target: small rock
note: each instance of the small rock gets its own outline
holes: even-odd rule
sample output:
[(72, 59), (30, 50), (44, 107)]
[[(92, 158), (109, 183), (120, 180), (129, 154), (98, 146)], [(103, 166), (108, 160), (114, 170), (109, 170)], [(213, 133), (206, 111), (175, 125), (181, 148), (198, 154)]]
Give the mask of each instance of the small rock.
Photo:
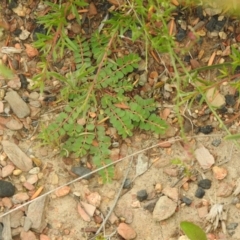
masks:
[(27, 190), (31, 191), (35, 189), (35, 187), (31, 184), (29, 182), (25, 182), (23, 185)]
[(199, 198), (203, 198), (203, 197), (205, 194), (205, 190), (200, 187), (198, 187), (195, 193), (195, 197)]
[(91, 173), (91, 170), (90, 169), (85, 167), (80, 166), (78, 167), (72, 167), (71, 170), (73, 173), (81, 177), (85, 175), (88, 175), (84, 177), (82, 178), (88, 180), (93, 176), (89, 173)]
[(21, 226), (21, 220), (24, 215), (23, 211), (19, 210), (15, 212), (10, 214), (11, 218), (11, 226), (12, 228), (16, 228), (20, 226)]
[(218, 147), (221, 143), (221, 139), (214, 139), (211, 144), (215, 147)]
[(209, 169), (215, 162), (213, 155), (203, 146), (195, 150), (195, 154), (196, 158), (200, 165), (203, 169)]
[(13, 163), (16, 166), (23, 171), (29, 171), (32, 167), (32, 161), (18, 146), (14, 143), (5, 140), (1, 142), (3, 146), (3, 149), (6, 154)]
[(211, 88), (206, 91), (206, 97), (209, 103), (214, 107), (220, 108), (224, 106), (226, 102), (225, 99), (225, 97), (220, 93), (219, 92), (216, 88)]
[(173, 188), (168, 186), (166, 187), (162, 190), (162, 192), (163, 194), (175, 201), (178, 201), (179, 197), (179, 193), (178, 188)]
[(29, 58), (30, 57), (31, 58), (37, 56), (38, 54), (38, 50), (29, 44), (26, 44), (25, 42), (24, 46), (26, 47), (26, 50), (25, 50)]
[(4, 98), (9, 104), (11, 108), (18, 118), (22, 118), (26, 117), (30, 115), (30, 108), (28, 106), (22, 99), (18, 94), (17, 92), (13, 91), (9, 91), (8, 93), (7, 91), (5, 98)]
[(205, 125), (207, 126), (203, 126), (199, 127), (199, 132), (201, 132), (205, 134), (209, 134), (213, 131), (213, 127), (210, 125)]
[(65, 187), (62, 187), (59, 189), (55, 191), (55, 195), (58, 197), (62, 197), (68, 195), (71, 190), (72, 189), (68, 186), (63, 186)]
[(147, 199), (148, 195), (147, 191), (144, 189), (145, 190), (141, 190), (137, 192), (137, 199), (141, 202)]
[(31, 184), (33, 185), (34, 184), (38, 181), (38, 175), (34, 174), (35, 175), (31, 175), (27, 178), (28, 179), (23, 181), (25, 182), (26, 181)]
[(16, 79), (8, 81), (7, 86), (8, 84), (8, 87), (15, 90), (19, 90), (21, 87), (21, 83), (19, 79)]
[(80, 201), (80, 202), (84, 209), (87, 214), (91, 217), (93, 216), (96, 209), (96, 207), (90, 204), (86, 203), (82, 201)]
[(32, 92), (29, 94), (29, 98), (33, 100), (38, 100), (39, 98), (39, 93), (37, 92)]
[(179, 237), (178, 240), (191, 240), (185, 235), (183, 235)]
[(2, 178), (4, 178), (11, 175), (13, 172), (13, 170), (16, 168), (12, 165), (8, 165), (2, 168)]
[(177, 36), (175, 36), (177, 41), (179, 42), (183, 41), (187, 34), (187, 31), (181, 28), (179, 28), (179, 30), (176, 35)]
[(148, 158), (147, 156), (143, 154), (139, 154), (137, 158), (136, 169), (136, 176), (139, 176), (145, 172), (148, 168)]
[(41, 107), (41, 102), (37, 100), (30, 100), (29, 103), (32, 107), (39, 108)]
[(163, 196), (159, 198), (158, 202), (157, 202), (153, 212), (153, 218), (158, 221), (160, 221), (164, 220), (168, 218), (174, 214), (177, 207), (177, 203), (176, 203), (170, 199), (166, 196)]
[(208, 206), (203, 206), (199, 208), (197, 208), (198, 214), (200, 218), (205, 218), (207, 216), (208, 212)]
[(24, 217), (24, 223), (23, 227), (24, 231), (27, 231), (25, 232), (29, 231), (32, 225), (32, 223), (31, 219), (27, 218), (29, 217)]
[(192, 200), (189, 198), (185, 196), (183, 196), (181, 200), (182, 200), (182, 202), (186, 204), (188, 206), (190, 206), (192, 204)]
[(29, 172), (29, 174), (38, 174), (40, 172), (40, 168), (39, 167), (36, 167), (32, 168)]
[(203, 179), (198, 182), (198, 186), (204, 189), (210, 189), (211, 187), (211, 180), (207, 179)]
[(228, 172), (226, 171), (228, 170), (222, 167), (215, 166), (212, 168), (213, 174), (215, 179), (221, 180), (225, 178), (226, 177)]
[(32, 224), (31, 228), (35, 231), (39, 233), (41, 233), (46, 226), (47, 224), (45, 216), (46, 215), (46, 211), (43, 210), (45, 209), (48, 199), (45, 195), (45, 197), (42, 197), (33, 202), (29, 205), (27, 213), (27, 217), (31, 220)]
[(100, 197), (99, 193), (95, 192), (94, 192), (90, 193), (90, 194), (86, 196), (87, 201), (92, 205), (98, 207), (100, 206), (101, 200), (101, 195)]
[(239, 224), (240, 223), (233, 223), (235, 222), (227, 224), (226, 229), (229, 230), (235, 230)]
[(6, 181), (0, 180), (0, 197), (4, 198), (5, 197), (11, 197), (13, 196), (15, 192), (15, 188), (13, 184), (12, 186), (12, 183)]
[(155, 199), (153, 199), (144, 204), (143, 208), (144, 206), (144, 210), (145, 209), (149, 211), (149, 212), (153, 212), (154, 209), (158, 200), (156, 197)]
[(6, 124), (6, 127), (11, 130), (15, 130), (13, 131), (18, 130), (19, 130), (23, 128), (23, 124), (19, 121), (13, 118), (11, 118), (10, 121), (9, 120)]
[(20, 193), (15, 194), (12, 199), (13, 203), (16, 204), (22, 203), (28, 200), (29, 200), (29, 196), (28, 194), (23, 192), (18, 192)]
[(230, 94), (229, 94), (225, 96), (226, 102), (226, 104), (230, 106), (234, 106), (236, 101), (235, 102), (235, 98), (234, 95)]
[(22, 172), (22, 171), (23, 170), (17, 169), (13, 171), (13, 175), (16, 176), (20, 175)]
[(40, 240), (51, 240), (48, 236), (44, 234), (40, 234)]
[(123, 188), (124, 189), (131, 189), (132, 185), (132, 183), (131, 179), (127, 178), (124, 183)]
[(77, 208), (79, 214), (84, 221), (89, 222), (91, 221), (91, 218), (90, 217), (82, 207), (80, 203), (78, 203)]
[(9, 209), (13, 206), (13, 204), (10, 198), (6, 197), (4, 197), (3, 199), (2, 197), (2, 202), (3, 206)]
[(130, 226), (125, 223), (120, 223), (117, 229), (118, 234), (125, 239), (128, 240), (134, 239), (137, 235), (135, 231)]
[(20, 235), (21, 240), (36, 240), (37, 239), (35, 234), (31, 231), (28, 231), (26, 232), (23, 230)]
[(155, 186), (154, 191), (155, 189), (156, 193), (161, 193), (162, 189), (162, 184), (161, 183), (157, 183)]
[(217, 192), (217, 196), (220, 197), (228, 197), (232, 194), (234, 186), (233, 188), (232, 184), (227, 183), (223, 182), (220, 182), (218, 186)]
[(164, 169), (163, 172), (172, 177), (177, 177), (179, 173), (179, 169), (170, 167), (168, 167)]

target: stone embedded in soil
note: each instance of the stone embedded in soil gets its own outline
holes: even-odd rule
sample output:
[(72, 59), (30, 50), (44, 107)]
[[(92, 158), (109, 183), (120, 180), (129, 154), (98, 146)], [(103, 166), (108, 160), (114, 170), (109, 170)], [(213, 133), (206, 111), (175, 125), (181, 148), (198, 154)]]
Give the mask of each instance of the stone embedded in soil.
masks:
[(211, 106), (219, 108), (223, 107), (225, 104), (226, 103), (225, 98), (218, 90), (214, 88), (211, 88), (207, 90), (206, 94), (206, 98), (211, 105)]
[(20, 193), (15, 194), (12, 199), (13, 203), (16, 204), (22, 203), (28, 200), (29, 199), (29, 195), (27, 193), (23, 192), (18, 192)]
[(137, 158), (136, 169), (136, 176), (140, 176), (141, 175), (145, 172), (147, 171), (148, 167), (148, 158), (147, 156), (143, 154), (139, 154)]
[(124, 183), (123, 188), (124, 189), (131, 189), (132, 185), (132, 183), (131, 179), (127, 178)]
[(215, 179), (221, 180), (225, 178), (227, 176), (228, 172), (226, 168), (222, 167), (215, 166), (212, 168), (213, 174)]
[(92, 217), (93, 216), (96, 209), (96, 207), (90, 204), (86, 203), (82, 201), (80, 201), (81, 204), (87, 214)]
[(211, 144), (215, 147), (218, 147), (221, 143), (221, 139), (214, 139)]
[(162, 192), (163, 194), (175, 201), (178, 201), (179, 197), (179, 193), (178, 188), (173, 188), (168, 186), (166, 187), (162, 190)]
[(198, 186), (204, 189), (210, 189), (211, 187), (211, 180), (207, 179), (203, 179), (198, 182)]
[(164, 169), (163, 172), (172, 177), (177, 177), (179, 173), (179, 169), (171, 167), (168, 167)]
[(153, 199), (145, 203), (143, 207), (145, 207), (143, 208), (149, 211), (149, 212), (153, 212), (154, 209), (158, 200), (156, 197), (155, 199)]
[(234, 106), (236, 101), (235, 98), (235, 96), (231, 94), (226, 94), (228, 95), (225, 95), (226, 104), (230, 106)]
[(27, 231), (27, 232), (23, 230), (20, 235), (20, 239), (23, 240), (36, 240), (37, 239), (35, 234), (31, 231)]
[(167, 219), (173, 215), (174, 214), (177, 207), (177, 203), (173, 201), (169, 198), (167, 196), (163, 196), (159, 198), (158, 202), (157, 202), (153, 212), (153, 218), (158, 221), (161, 221)]
[(65, 187), (61, 187), (61, 188), (56, 190), (55, 193), (56, 196), (58, 197), (62, 197), (68, 195), (71, 190), (72, 189), (68, 186), (63, 186)]
[(190, 206), (192, 202), (193, 201), (189, 198), (185, 196), (184, 195), (181, 199), (183, 203), (184, 203), (188, 206)]
[(19, 118), (24, 118), (30, 115), (30, 108), (28, 106), (22, 99), (18, 94), (17, 92), (13, 91), (9, 91), (8, 93), (7, 91), (5, 98), (4, 98), (9, 104), (11, 108), (15, 115)]
[(32, 160), (19, 148), (16, 144), (6, 140), (5, 140), (1, 142), (4, 151), (8, 157), (13, 163), (16, 166), (23, 171), (29, 171), (32, 167)]
[(199, 198), (203, 198), (203, 197), (205, 194), (205, 190), (203, 188), (199, 187), (198, 187), (195, 193), (195, 197)]
[(215, 162), (213, 155), (210, 153), (208, 149), (207, 149), (203, 146), (201, 147), (196, 149), (194, 153), (195, 153), (196, 158), (200, 165), (203, 169), (209, 169)]
[(11, 130), (15, 130), (13, 131), (19, 130), (23, 128), (23, 126), (22, 122), (21, 122), (17, 120), (12, 118), (11, 120), (6, 123), (6, 127)]
[(25, 232), (29, 231), (32, 225), (32, 223), (31, 219), (27, 218), (29, 217), (24, 217), (24, 223), (23, 227), (24, 231), (27, 231)]
[[(71, 170), (73, 173), (81, 177), (85, 175), (86, 175), (88, 176), (83, 177), (83, 179), (89, 180), (92, 176), (93, 175), (89, 173), (91, 173), (91, 170), (88, 168), (80, 166), (76, 167), (72, 167)], [(88, 175), (86, 174), (90, 174), (89, 175)]]
[(12, 240), (11, 228), (10, 223), (10, 214), (7, 215), (2, 218), (2, 223), (4, 227), (3, 226), (2, 236), (5, 237), (1, 239), (6, 240), (4, 239), (8, 240)]
[(38, 175), (34, 174), (35, 175), (30, 175), (27, 179), (26, 181), (31, 184), (35, 184), (38, 180)]
[(213, 126), (209, 125), (205, 125), (207, 126), (203, 126), (199, 127), (199, 132), (206, 134), (210, 134), (213, 130)]
[(220, 182), (218, 186), (217, 192), (217, 196), (220, 197), (228, 197), (232, 194), (234, 186), (232, 184), (224, 182)]
[(137, 235), (133, 228), (131, 228), (128, 224), (124, 223), (120, 223), (118, 227), (117, 226), (117, 231), (120, 236), (127, 240), (130, 240), (136, 238)]
[(144, 189), (137, 192), (137, 198), (140, 202), (146, 200), (148, 196), (148, 194), (146, 190)]
[(15, 186), (11, 183), (7, 181), (0, 180), (0, 196), (1, 198), (6, 197), (10, 197), (14, 195), (15, 191)]
[(94, 206), (99, 207), (101, 202), (101, 195), (100, 197), (99, 193), (95, 192), (92, 192), (86, 196), (86, 198), (88, 202), (89, 203)]
[(45, 196), (46, 197), (42, 197), (36, 200), (29, 205), (27, 213), (27, 217), (32, 221), (32, 225), (33, 226), (30, 228), (39, 233), (43, 232), (42, 231), (46, 226), (47, 225), (45, 217), (45, 209), (47, 202), (48, 198)]
[(177, 41), (179, 42), (183, 41), (187, 34), (187, 31), (181, 28), (180, 27), (176, 35), (175, 36)]
[(84, 221), (89, 222), (91, 221), (91, 218), (90, 217), (83, 208), (80, 203), (78, 203), (77, 208), (79, 214)]
[(2, 178), (4, 178), (11, 175), (13, 172), (13, 170), (16, 168), (12, 165), (8, 165), (2, 168)]

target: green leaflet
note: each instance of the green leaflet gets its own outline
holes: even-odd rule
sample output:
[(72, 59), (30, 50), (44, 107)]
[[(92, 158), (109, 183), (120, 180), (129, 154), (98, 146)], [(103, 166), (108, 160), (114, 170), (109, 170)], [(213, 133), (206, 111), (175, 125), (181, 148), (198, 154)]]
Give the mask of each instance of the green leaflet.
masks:
[(182, 230), (185, 234), (190, 240), (207, 240), (206, 234), (205, 233), (200, 227), (196, 225), (191, 222), (185, 221), (184, 221), (180, 223), (180, 226)]

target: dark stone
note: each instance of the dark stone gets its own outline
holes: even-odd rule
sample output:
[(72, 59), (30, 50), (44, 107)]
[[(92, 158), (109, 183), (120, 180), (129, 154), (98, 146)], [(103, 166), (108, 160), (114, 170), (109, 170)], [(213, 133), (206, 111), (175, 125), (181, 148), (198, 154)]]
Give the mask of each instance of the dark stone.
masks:
[(22, 30), (18, 28), (14, 30), (13, 33), (15, 36), (19, 36), (22, 32)]
[(217, 31), (221, 31), (223, 28), (226, 22), (226, 18), (222, 18), (224, 19), (221, 21), (217, 21), (217, 22), (214, 29)]
[(190, 206), (192, 202), (192, 200), (187, 197), (183, 196), (181, 200), (182, 200), (182, 202), (186, 204), (188, 206)]
[(205, 190), (203, 188), (199, 187), (198, 187), (195, 193), (195, 197), (199, 198), (203, 198), (203, 197), (205, 194)]
[(28, 82), (26, 77), (24, 76), (26, 75), (20, 74), (18, 76), (20, 80), (21, 84), (21, 88), (24, 89), (26, 89), (28, 86), (29, 82)]
[(0, 180), (0, 196), (1, 198), (6, 197), (10, 197), (14, 195), (15, 191), (15, 186), (11, 183), (7, 181)]
[(198, 6), (196, 9), (196, 14), (199, 19), (202, 20), (205, 18), (203, 14), (203, 10), (202, 6)]
[(202, 95), (200, 94), (198, 94), (195, 99), (197, 102), (200, 102), (202, 98)]
[(211, 187), (211, 180), (207, 179), (203, 179), (198, 182), (198, 186), (204, 189), (210, 189)]
[(137, 192), (137, 199), (141, 202), (147, 199), (148, 195), (146, 190), (144, 189), (145, 190), (141, 190)]
[(144, 210), (145, 209), (149, 211), (149, 212), (153, 212), (154, 209), (156, 204), (159, 199), (157, 198), (155, 199), (153, 199), (144, 204), (143, 208), (144, 206)]
[(38, 25), (33, 31), (32, 37), (33, 35), (33, 40), (36, 41), (38, 40), (38, 34), (46, 35), (47, 33), (47, 31), (44, 27), (44, 25)]
[(215, 27), (218, 21), (218, 15), (215, 15), (215, 17), (214, 15), (206, 25), (206, 29), (211, 32), (215, 30)]
[(184, 56), (184, 60), (183, 58), (184, 62), (190, 63), (191, 57), (188, 55)]
[(46, 96), (43, 100), (43, 101), (48, 102), (53, 102), (57, 100), (57, 97), (55, 96), (49, 95), (51, 96)]
[(179, 42), (183, 41), (186, 36), (187, 32), (187, 31), (181, 28), (179, 28), (179, 30), (175, 37), (177, 38), (175, 39)]
[[(79, 166), (77, 167), (72, 167), (71, 170), (73, 173), (81, 177), (82, 176), (86, 175), (87, 174), (91, 173), (91, 170), (85, 167)], [(92, 174), (88, 175), (82, 178), (87, 180), (89, 179), (93, 176), (91, 175)]]
[(213, 131), (213, 127), (211, 125), (207, 125), (205, 126), (199, 127), (199, 132), (201, 132), (205, 134), (209, 134)]
[(226, 104), (230, 106), (234, 106), (236, 101), (235, 102), (235, 98), (234, 95), (230, 94), (229, 94), (225, 96)]
[(132, 185), (132, 181), (128, 178), (127, 178), (124, 183), (123, 188), (124, 189), (131, 189)]
[(221, 143), (221, 139), (214, 139), (211, 144), (216, 147), (218, 147)]
[(222, 114), (226, 113), (228, 110), (226, 107), (227, 106), (224, 106), (219, 109), (219, 113)]
[(227, 230), (235, 230), (237, 228), (238, 224), (239, 223), (229, 223), (226, 227)]

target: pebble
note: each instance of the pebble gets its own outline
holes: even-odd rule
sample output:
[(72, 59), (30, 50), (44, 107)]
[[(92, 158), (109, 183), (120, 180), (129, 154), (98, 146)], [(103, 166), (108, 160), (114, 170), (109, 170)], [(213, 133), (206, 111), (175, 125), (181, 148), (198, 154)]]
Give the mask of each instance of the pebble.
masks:
[(36, 108), (40, 108), (41, 106), (41, 102), (37, 100), (30, 100), (29, 103), (30, 105)]
[(218, 147), (221, 143), (221, 139), (214, 139), (211, 144), (215, 147)]
[(21, 240), (36, 240), (37, 239), (35, 234), (31, 231), (29, 231), (25, 232), (24, 229), (20, 234), (20, 236)]
[(29, 94), (29, 98), (33, 100), (35, 100), (39, 99), (39, 93), (37, 92), (32, 92)]
[(177, 177), (179, 173), (179, 169), (170, 167), (168, 167), (164, 169), (163, 172), (172, 177)]
[(22, 172), (23, 171), (19, 169), (15, 169), (13, 172), (13, 175), (16, 176), (20, 175)]
[(124, 223), (120, 223), (118, 227), (117, 226), (117, 231), (120, 236), (127, 240), (130, 240), (136, 238), (137, 235), (133, 228), (131, 228), (128, 224)]
[(29, 205), (27, 213), (27, 217), (31, 220), (32, 224), (31, 229), (32, 229), (37, 232), (42, 232), (44, 228), (45, 228), (47, 224), (45, 216), (46, 212), (44, 210), (48, 201), (48, 197), (46, 196), (44, 197), (42, 197), (36, 200), (30, 204)]
[(44, 234), (40, 234), (40, 240), (51, 240), (48, 236)]
[(175, 36), (177, 41), (179, 42), (183, 41), (187, 34), (187, 31), (181, 28), (179, 28), (179, 30), (176, 35), (177, 36)]
[(228, 197), (232, 194), (233, 190), (233, 188), (234, 188), (232, 184), (224, 182), (220, 182), (218, 186), (217, 192), (217, 196), (220, 197)]
[(19, 130), (23, 128), (23, 123), (13, 118), (11, 118), (10, 121), (9, 120), (6, 124), (6, 127), (11, 130), (15, 130), (13, 131)]
[(96, 209), (96, 207), (92, 205), (82, 201), (80, 201), (80, 202), (87, 214), (91, 217), (93, 216)]
[(168, 218), (174, 214), (177, 207), (177, 203), (173, 201), (169, 198), (167, 196), (164, 196), (160, 197), (156, 204), (156, 205), (153, 211), (153, 218), (158, 221), (160, 221), (164, 220)]
[[(225, 97), (221, 94), (219, 92), (216, 88), (213, 87), (209, 89), (206, 92), (206, 97), (209, 103), (214, 107), (220, 108), (224, 106), (226, 102)], [(218, 33), (217, 34), (218, 36)]]
[(235, 98), (234, 95), (230, 94), (226, 95), (225, 96), (226, 104), (230, 106), (234, 106), (236, 101), (235, 102)]
[(237, 223), (236, 223), (232, 222), (234, 223), (229, 223), (226, 227), (227, 230), (235, 230), (239, 224)]
[(13, 204), (10, 198), (6, 197), (4, 197), (3, 199), (2, 197), (2, 202), (3, 206), (9, 209), (13, 206)]
[(202, 168), (203, 169), (205, 170), (210, 168), (215, 162), (215, 160), (213, 156), (209, 151), (208, 149), (207, 149), (203, 146), (198, 148), (194, 151), (195, 155), (195, 156), (197, 160)]
[(179, 193), (178, 188), (173, 188), (168, 186), (166, 187), (162, 190), (162, 192), (163, 194), (175, 201), (178, 201), (179, 197)]
[(84, 221), (89, 222), (91, 221), (91, 218), (90, 217), (82, 207), (80, 203), (78, 203), (77, 208), (79, 214)]
[(13, 184), (12, 186), (12, 183), (6, 181), (0, 180), (0, 197), (2, 198), (7, 197), (11, 197), (13, 196), (15, 192), (15, 188)]
[(31, 184), (29, 182), (25, 182), (23, 185), (27, 190), (31, 191), (35, 189), (35, 187)]
[(199, 127), (199, 132), (201, 132), (205, 134), (210, 134), (213, 130), (213, 126), (209, 125), (205, 125), (207, 126), (203, 126)]
[(19, 210), (15, 212), (11, 214), (10, 213), (11, 219), (11, 226), (12, 228), (16, 228), (20, 226), (21, 226), (21, 220), (24, 215), (23, 211)]
[(14, 143), (5, 140), (0, 143), (3, 145), (3, 149), (6, 154), (13, 163), (16, 166), (23, 171), (29, 171), (32, 167), (32, 161), (18, 146)]
[(181, 199), (183, 203), (184, 203), (188, 206), (190, 206), (192, 202), (193, 201), (189, 198), (185, 196), (184, 195)]
[(71, 190), (72, 189), (68, 186), (65, 186), (55, 191), (55, 195), (58, 197), (62, 197), (68, 195)]
[(13, 165), (6, 165), (6, 166), (2, 168), (2, 178), (4, 178), (11, 175), (13, 172), (15, 168)]
[(205, 190), (203, 188), (199, 187), (198, 187), (195, 193), (195, 197), (199, 198), (203, 198), (203, 197), (205, 194)]
[(212, 168), (213, 174), (215, 179), (221, 180), (225, 178), (227, 176), (228, 172), (226, 168), (222, 167), (215, 166)]
[(28, 106), (22, 99), (18, 94), (17, 92), (13, 91), (9, 91), (8, 93), (7, 91), (5, 98), (4, 98), (9, 104), (11, 108), (15, 115), (19, 118), (24, 118), (30, 115), (30, 108)]
[(23, 181), (25, 182), (26, 181), (31, 184), (35, 184), (38, 180), (38, 175), (34, 174), (32, 175), (31, 175), (27, 178), (28, 179)]
[(82, 178), (88, 180), (93, 176), (91, 175), (92, 174), (88, 175), (87, 174), (91, 173), (91, 171), (90, 169), (85, 167), (79, 166), (77, 167), (72, 167), (71, 170), (73, 173), (81, 177), (82, 176), (87, 175), (87, 176), (86, 176)]
[(141, 154), (138, 155), (136, 165), (136, 176), (140, 176), (141, 175), (145, 172), (146, 172), (148, 168), (148, 164), (149, 160), (147, 156), (146, 155), (141, 153)]
[(158, 200), (157, 198), (155, 199), (153, 199), (144, 204), (143, 208), (144, 206), (144, 210), (145, 209), (149, 211), (149, 212), (153, 212), (154, 209)]
[(29, 217), (24, 217), (24, 223), (23, 227), (24, 231), (27, 231), (25, 232), (29, 231), (32, 225), (32, 223), (31, 219), (27, 218)]
[(210, 189), (211, 187), (211, 180), (207, 179), (203, 179), (198, 182), (198, 186), (204, 189)]
[(40, 168), (39, 167), (36, 167), (32, 168), (29, 172), (29, 174), (38, 174), (40, 172)]
[(12, 200), (14, 204), (17, 204), (22, 203), (28, 200), (29, 200), (29, 195), (27, 193), (23, 192), (20, 192), (14, 195), (13, 196)]
[(137, 199), (141, 202), (147, 199), (148, 195), (147, 191), (144, 189), (137, 192)]
[(132, 187), (132, 183), (131, 179), (127, 178), (124, 183), (123, 188), (124, 189), (131, 189)]

